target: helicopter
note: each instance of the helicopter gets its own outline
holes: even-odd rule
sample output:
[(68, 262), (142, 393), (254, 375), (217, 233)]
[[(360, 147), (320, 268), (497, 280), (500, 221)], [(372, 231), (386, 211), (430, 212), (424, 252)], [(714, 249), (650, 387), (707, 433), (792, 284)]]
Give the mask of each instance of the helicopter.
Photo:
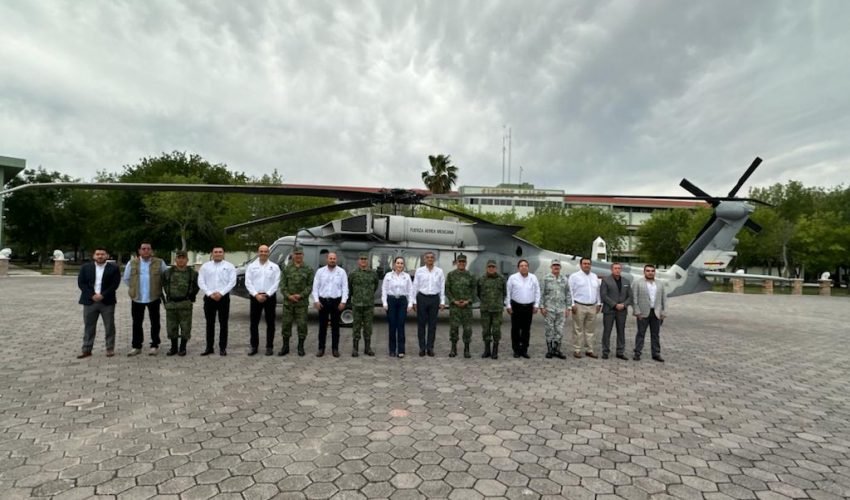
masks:
[[(467, 256), (467, 269), (475, 275), (483, 274), (487, 260), (495, 260), (499, 271), (505, 275), (515, 272), (518, 261), (523, 258), (529, 262), (529, 271), (541, 279), (548, 273), (551, 261), (558, 258), (566, 275), (577, 271), (582, 257), (546, 250), (516, 235), (523, 227), (492, 223), (484, 218), (428, 202), (433, 199), (456, 199), (458, 194), (436, 195), (427, 190), (297, 185), (293, 184), (269, 185), (151, 184), (147, 183), (50, 183), (24, 185), (0, 192), (0, 196), (27, 188), (67, 188), (141, 191), (171, 191), (289, 195), (327, 197), (342, 201), (324, 206), (248, 221), (225, 228), (225, 232), (234, 232), (247, 227), (347, 210), (370, 209), (379, 205), (392, 205), (395, 214), (362, 213), (338, 219), (279, 238), (270, 247), (270, 259), (284, 267), (296, 245), (303, 248), (305, 263), (314, 268), (324, 265), (327, 253), (337, 253), (338, 265), (350, 272), (355, 267), (359, 253), (368, 252), (370, 265), (382, 279), (396, 257), (402, 256), (409, 272), (419, 267), (426, 252), (434, 252), (438, 267), (450, 270), (460, 252)], [(762, 229), (748, 217), (754, 210), (753, 204), (768, 205), (760, 200), (737, 197), (737, 193), (763, 160), (757, 156), (725, 197), (711, 196), (685, 178), (679, 184), (693, 196), (604, 195), (616, 199), (702, 200), (714, 208), (711, 217), (672, 266), (657, 271), (656, 280), (663, 285), (670, 297), (701, 292), (711, 289), (710, 277), (785, 280), (774, 276), (723, 272), (735, 257), (736, 235), (745, 227), (757, 233)], [(453, 218), (441, 220), (399, 215), (399, 207), (419, 205), (447, 212)], [(244, 283), (244, 271), (250, 260), (237, 269), (237, 283), (234, 294), (248, 298)], [(592, 261), (591, 270), (601, 277), (610, 273), (612, 262)], [(622, 273), (628, 280), (643, 277), (642, 269), (623, 264)], [(350, 310), (343, 312), (342, 322), (347, 325), (354, 318)], [(376, 306), (381, 304), (379, 291), (376, 295)]]

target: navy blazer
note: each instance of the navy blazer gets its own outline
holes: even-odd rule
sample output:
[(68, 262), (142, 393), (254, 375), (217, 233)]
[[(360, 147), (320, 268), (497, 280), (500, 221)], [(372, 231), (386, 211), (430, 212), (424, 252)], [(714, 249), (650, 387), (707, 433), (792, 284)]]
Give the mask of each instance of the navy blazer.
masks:
[[(107, 263), (103, 274), (101, 288), (102, 302), (106, 305), (113, 305), (117, 303), (116, 292), (121, 282), (121, 277), (119, 269), (117, 265), (111, 263)], [(91, 297), (95, 294), (96, 266), (94, 262), (89, 262), (82, 265), (78, 277), (78, 286), (81, 291), (79, 303), (85, 305), (92, 305), (94, 302)]]

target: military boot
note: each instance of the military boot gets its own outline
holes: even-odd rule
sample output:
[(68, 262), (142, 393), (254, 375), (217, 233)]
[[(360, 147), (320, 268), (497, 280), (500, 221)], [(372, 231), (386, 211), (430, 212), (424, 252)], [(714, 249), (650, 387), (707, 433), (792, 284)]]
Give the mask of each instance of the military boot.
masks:
[(306, 340), (302, 338), (299, 338), (298, 341), (297, 354), (302, 357), (305, 356), (304, 341)]
[(468, 342), (464, 342), (464, 358), (471, 358), (470, 347), (470, 343)]
[(289, 354), (290, 350), (289, 342), (289, 338), (284, 338), (282, 343), (282, 347), (278, 354), (278, 356), (284, 356), (288, 354)]
[(560, 342), (554, 342), (553, 356), (559, 359), (566, 359), (566, 355), (560, 350)]
[(171, 340), (171, 346), (170, 350), (165, 354), (168, 356), (173, 356), (177, 354), (178, 352), (178, 338), (169, 339)]
[(492, 349), (491, 353), (490, 358), (494, 360), (498, 359), (498, 350), (499, 342), (498, 340), (494, 340), (492, 345)]
[(457, 355), (457, 343), (456, 341), (452, 341), (451, 344), (451, 349), (449, 355), (449, 357), (456, 357)]
[(484, 352), (481, 357), (484, 358), (490, 358), (491, 356), (491, 341), (485, 341), (485, 348)]
[(371, 350), (371, 339), (367, 338), (365, 339), (364, 340), (364, 354), (368, 356), (373, 356), (375, 355), (374, 351)]
[(187, 339), (185, 338), (181, 338), (178, 353), (179, 356), (186, 356), (187, 352)]
[(352, 357), (358, 357), (359, 355), (359, 339), (353, 339), (353, 346)]
[(549, 341), (547, 341), (547, 352), (545, 356), (545, 358), (550, 359), (553, 357), (554, 350), (553, 346), (553, 342)]

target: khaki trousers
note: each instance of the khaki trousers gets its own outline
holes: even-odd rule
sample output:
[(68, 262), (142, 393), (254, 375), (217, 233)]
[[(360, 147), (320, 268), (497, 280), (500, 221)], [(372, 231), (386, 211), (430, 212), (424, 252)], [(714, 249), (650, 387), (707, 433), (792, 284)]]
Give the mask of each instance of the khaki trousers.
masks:
[(597, 308), (595, 305), (591, 306), (576, 304), (577, 311), (572, 317), (574, 332), (573, 342), (575, 352), (580, 352), (586, 347), (587, 352), (594, 352), (594, 344), (595, 322), (597, 314)]

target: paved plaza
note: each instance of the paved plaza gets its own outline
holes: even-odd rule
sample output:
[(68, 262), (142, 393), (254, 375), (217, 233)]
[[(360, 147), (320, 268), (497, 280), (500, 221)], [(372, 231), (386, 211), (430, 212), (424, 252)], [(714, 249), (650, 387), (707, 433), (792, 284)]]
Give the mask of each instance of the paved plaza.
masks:
[[(535, 318), (530, 361), (510, 357), (508, 324), (503, 325), (502, 357), (496, 361), (479, 359), (482, 344), (476, 323), (472, 359), (448, 358), (448, 320), (443, 318), (438, 327), (437, 358), (417, 357), (415, 323), (408, 322), (408, 357), (402, 360), (386, 357), (386, 321), (381, 313), (376, 319), (376, 357), (350, 357), (350, 330), (343, 329), (342, 358), (316, 358), (316, 316), (311, 316), (308, 356), (248, 357), (248, 301), (237, 298), (232, 301), (230, 355), (202, 357), (203, 321), (200, 304), (195, 307), (195, 332), (186, 358), (144, 355), (129, 359), (130, 317), (125, 287), (119, 288), (117, 357), (105, 358), (100, 327), (93, 357), (77, 361), (82, 335), (82, 315), (75, 278), (15, 276), (0, 279), (0, 497), (224, 499), (311, 498), (595, 498), (768, 499), (799, 498), (838, 499), (850, 497), (850, 358), (847, 347), (850, 301), (843, 297), (738, 295), (707, 293), (671, 299), (671, 315), (662, 329), (664, 365), (649, 360), (647, 339), (643, 361), (544, 359), (543, 322)], [(634, 323), (627, 323), (628, 350), (634, 341)]]

